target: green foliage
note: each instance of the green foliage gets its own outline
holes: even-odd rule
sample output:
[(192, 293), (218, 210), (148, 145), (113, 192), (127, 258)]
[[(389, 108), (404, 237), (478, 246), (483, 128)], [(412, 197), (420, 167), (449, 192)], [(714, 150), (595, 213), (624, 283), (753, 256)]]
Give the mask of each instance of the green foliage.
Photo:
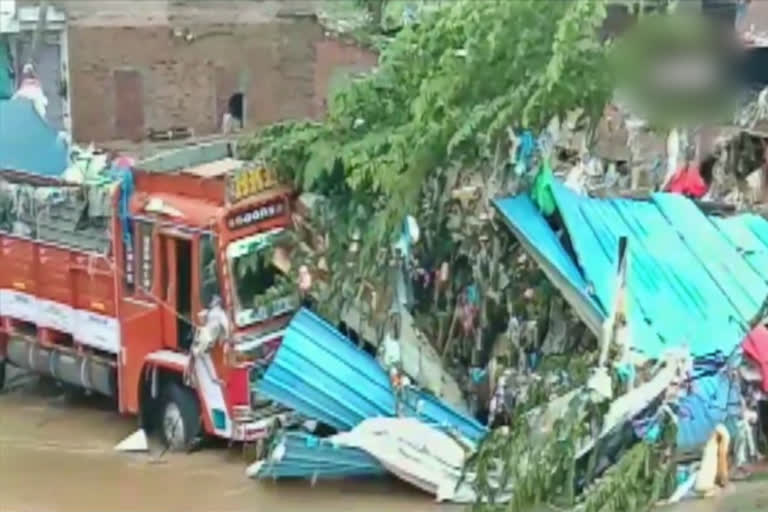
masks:
[[(542, 432), (541, 416), (530, 416), (547, 403), (536, 394), (529, 394), (530, 400), (519, 405), (510, 426), (496, 430), (483, 441), (476, 452), (469, 458), (464, 475), (475, 474), (473, 484), (476, 491), (485, 501), (474, 505), (473, 510), (480, 512), (500, 511), (509, 512), (526, 512), (541, 504), (550, 505), (554, 510), (566, 508), (575, 512), (643, 512), (649, 510), (674, 490), (676, 465), (674, 455), (677, 430), (673, 422), (669, 421), (663, 425), (661, 438), (655, 442), (640, 441), (633, 445), (594, 482), (595, 454), (602, 448), (599, 441), (593, 448), (586, 467), (576, 460), (576, 454), (591, 432), (598, 432), (607, 404), (601, 405), (590, 402), (586, 389), (574, 395), (561, 417), (555, 421), (551, 430)], [(580, 496), (576, 496), (578, 481), (586, 481), (587, 485)], [(508, 501), (496, 503), (505, 488)]]
[[(568, 2), (525, 0), (512, 2), (463, 0), (450, 3), (446, 8), (426, 16), (418, 28), (405, 28), (381, 56), (380, 68), (339, 93), (331, 105), (321, 144), (315, 128), (302, 123), (290, 131), (290, 142), (308, 129), (313, 143), (300, 163), (295, 160), (294, 144), (287, 144), (287, 157), (300, 182), (311, 185), (319, 176), (331, 178), (337, 158), (342, 163), (346, 183), (355, 194), (384, 196), (386, 207), (375, 214), (391, 229), (416, 202), (426, 175), (452, 159), (475, 161), (492, 147), (509, 124), (539, 130), (551, 117), (581, 105), (592, 113), (600, 113), (608, 90), (602, 66), (604, 55), (593, 34), (604, 16), (604, 3), (592, 0)], [(282, 163), (282, 147), (271, 155)]]
[[(576, 395), (572, 400), (562, 418), (556, 420), (550, 431), (542, 434), (537, 423), (524, 414), (515, 414), (512, 425), (507, 429), (498, 429), (486, 438), (468, 461), (464, 474), (473, 473), (477, 476), (473, 481), (476, 492), (488, 502), (474, 505), (474, 510), (480, 511), (501, 510), (513, 512), (524, 512), (539, 504), (552, 502), (557, 498), (564, 498), (569, 504), (573, 504), (574, 496), (576, 455), (580, 443), (588, 432), (588, 415), (584, 414), (586, 403), (584, 397)], [(503, 493), (508, 500), (502, 505), (496, 503)], [(520, 409), (529, 407), (529, 402)]]
[(659, 500), (669, 495), (674, 488), (675, 480), (675, 466), (673, 454), (677, 430), (671, 421), (665, 426), (662, 440), (656, 443), (639, 442), (623, 455), (617, 464), (608, 469), (599, 481), (586, 491), (578, 510), (582, 512), (644, 512), (653, 508)]
[[(448, 167), (458, 168), (465, 179), (475, 173), (487, 180), (509, 178), (508, 127), (538, 131), (554, 116), (581, 106), (591, 119), (601, 113), (610, 89), (610, 78), (605, 72), (605, 54), (597, 40), (596, 31), (605, 14), (604, 1), (576, 0), (569, 2), (533, 0), (489, 1), (457, 0), (421, 16), (419, 25), (405, 27), (383, 51), (376, 71), (353, 82), (334, 97), (325, 123), (287, 123), (269, 128), (244, 146), (246, 156), (262, 156), (290, 176), (301, 189), (326, 193), (331, 201), (331, 245), (341, 254), (351, 231), (359, 230), (363, 236), (360, 259), (366, 262), (358, 276), (348, 271), (333, 279), (361, 280), (383, 275), (391, 260), (380, 256), (381, 248), (388, 247), (406, 213), (417, 213), (431, 179), (442, 198), (427, 203), (430, 208), (445, 198), (457, 180), (445, 175)], [(478, 238), (465, 236), (443, 251), (457, 253), (455, 244), (466, 244), (467, 253)], [(420, 223), (445, 227), (445, 219), (417, 217)], [(508, 256), (508, 251), (497, 250), (492, 258)], [(433, 212), (447, 213), (447, 204)], [(485, 208), (493, 194), (483, 196)], [(433, 241), (445, 233), (432, 233)]]
[[(491, 199), (518, 191), (526, 184), (513, 173), (513, 146), (507, 130), (529, 129), (538, 134), (551, 119), (581, 107), (588, 121), (596, 122), (613, 88), (605, 50), (597, 39), (597, 30), (605, 15), (604, 0), (456, 0), (421, 18), (418, 25), (404, 27), (382, 52), (378, 70), (354, 81), (334, 96), (324, 123), (296, 122), (271, 126), (243, 145), (245, 156), (265, 158), (301, 190), (322, 193), (328, 200), (312, 220), (328, 235), (328, 247), (321, 253), (303, 257), (324, 260), (332, 278), (326, 294), (317, 301), (332, 321), (344, 302), (359, 297), (363, 281), (385, 289), (397, 263), (390, 249), (405, 214), (417, 217), (422, 239), (411, 255), (410, 268), (431, 280), (411, 275), (417, 300), (413, 312), (418, 327), (446, 357), (488, 347), (503, 335), (510, 317), (534, 319), (547, 310), (552, 293), (542, 276), (493, 214)], [(519, 405), (510, 427), (490, 434), (467, 466), (479, 495), (492, 500), (504, 483), (514, 483), (513, 499), (506, 510), (524, 511), (531, 504), (549, 502), (558, 497), (572, 505), (575, 493), (575, 452), (599, 413), (576, 399), (573, 412), (532, 443), (533, 428), (522, 413), (551, 399), (553, 389), (532, 386), (526, 403)], [(615, 485), (588, 499), (589, 512), (610, 512), (605, 503), (630, 487)], [(475, 317), (468, 325), (462, 321), (461, 301), (471, 287), (478, 294)], [(621, 462), (646, 482), (634, 457)], [(589, 357), (584, 357), (575, 381), (583, 382)], [(351, 233), (362, 234), (361, 248), (352, 251)], [(448, 282), (437, 282), (435, 272), (447, 267)]]

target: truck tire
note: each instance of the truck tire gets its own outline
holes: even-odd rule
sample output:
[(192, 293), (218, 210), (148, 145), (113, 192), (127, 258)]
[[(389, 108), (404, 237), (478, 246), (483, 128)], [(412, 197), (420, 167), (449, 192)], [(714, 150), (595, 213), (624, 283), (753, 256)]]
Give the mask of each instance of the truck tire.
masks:
[(189, 451), (194, 445), (201, 433), (201, 415), (199, 402), (196, 395), (192, 389), (174, 382), (169, 382), (165, 388), (160, 413), (159, 429), (163, 440), (170, 451)]

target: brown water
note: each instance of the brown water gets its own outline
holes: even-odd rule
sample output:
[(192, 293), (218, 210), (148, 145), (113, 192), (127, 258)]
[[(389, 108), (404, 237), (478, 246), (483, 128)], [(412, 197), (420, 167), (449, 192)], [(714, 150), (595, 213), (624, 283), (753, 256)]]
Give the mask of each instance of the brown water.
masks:
[(430, 497), (394, 480), (380, 479), (367, 481), (319, 482), (313, 487), (309, 482), (258, 482), (244, 476), (245, 458), (239, 448), (211, 447), (193, 454), (165, 454), (158, 459), (158, 450), (150, 455), (130, 455), (113, 452), (114, 445), (136, 429), (135, 419), (122, 417), (94, 398), (65, 399), (59, 393), (31, 383), (22, 389), (0, 396), (0, 512), (99, 512), (110, 511), (165, 512), (182, 511), (186, 512), (333, 511), (435, 512), (452, 509), (436, 505)]
[[(427, 496), (398, 481), (387, 479), (335, 482), (320, 481), (314, 487), (308, 482), (257, 482), (244, 477), (245, 458), (238, 448), (210, 447), (191, 455), (163, 454), (156, 450), (146, 456), (114, 453), (113, 446), (136, 429), (135, 419), (120, 416), (99, 400), (86, 398), (66, 399), (59, 392), (32, 382), (21, 389), (0, 396), (0, 512), (226, 512), (297, 511), (435, 512), (463, 510), (454, 506), (438, 506)], [(717, 498), (690, 501), (665, 510), (671, 512), (745, 512), (768, 511), (768, 479), (730, 487)]]

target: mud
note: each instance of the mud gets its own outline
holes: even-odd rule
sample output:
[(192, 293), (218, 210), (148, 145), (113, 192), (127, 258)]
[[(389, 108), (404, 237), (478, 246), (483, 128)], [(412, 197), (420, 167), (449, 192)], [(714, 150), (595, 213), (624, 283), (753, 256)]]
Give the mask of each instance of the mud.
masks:
[(114, 445), (136, 429), (135, 419), (118, 415), (108, 404), (96, 398), (63, 395), (59, 389), (32, 381), (9, 393), (0, 394), (0, 512), (100, 512), (104, 511), (169, 512), (312, 511), (317, 512), (345, 510), (431, 512), (457, 509), (435, 505), (430, 497), (394, 480), (382, 479), (365, 481), (319, 482), (313, 487), (310, 482), (256, 482), (244, 476), (246, 461), (241, 449), (222, 446), (209, 446), (193, 454), (160, 454), (159, 447), (155, 447), (152, 454), (129, 455), (113, 452)]

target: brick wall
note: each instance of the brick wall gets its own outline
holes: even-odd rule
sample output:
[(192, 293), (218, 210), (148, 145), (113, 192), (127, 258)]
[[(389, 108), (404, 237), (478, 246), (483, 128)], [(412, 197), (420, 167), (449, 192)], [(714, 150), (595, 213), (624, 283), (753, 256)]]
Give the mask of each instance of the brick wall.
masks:
[[(293, 18), (255, 24), (230, 24), (185, 26), (182, 31), (189, 31), (193, 36), (191, 42), (177, 36), (169, 25), (121, 27), (72, 24), (69, 29), (70, 71), (74, 136), (80, 142), (116, 140), (133, 137), (124, 120), (131, 109), (143, 109), (130, 119), (143, 119), (143, 130), (184, 126), (192, 128), (198, 136), (218, 131), (228, 98), (242, 86), (246, 92), (246, 125), (250, 128), (290, 118), (318, 117), (322, 115), (330, 79), (336, 69), (364, 70), (376, 64), (375, 54), (327, 37), (312, 18)], [(137, 72), (140, 78), (136, 91), (125, 91), (128, 86), (118, 82), (128, 72)], [(130, 101), (130, 105), (116, 103)]]

